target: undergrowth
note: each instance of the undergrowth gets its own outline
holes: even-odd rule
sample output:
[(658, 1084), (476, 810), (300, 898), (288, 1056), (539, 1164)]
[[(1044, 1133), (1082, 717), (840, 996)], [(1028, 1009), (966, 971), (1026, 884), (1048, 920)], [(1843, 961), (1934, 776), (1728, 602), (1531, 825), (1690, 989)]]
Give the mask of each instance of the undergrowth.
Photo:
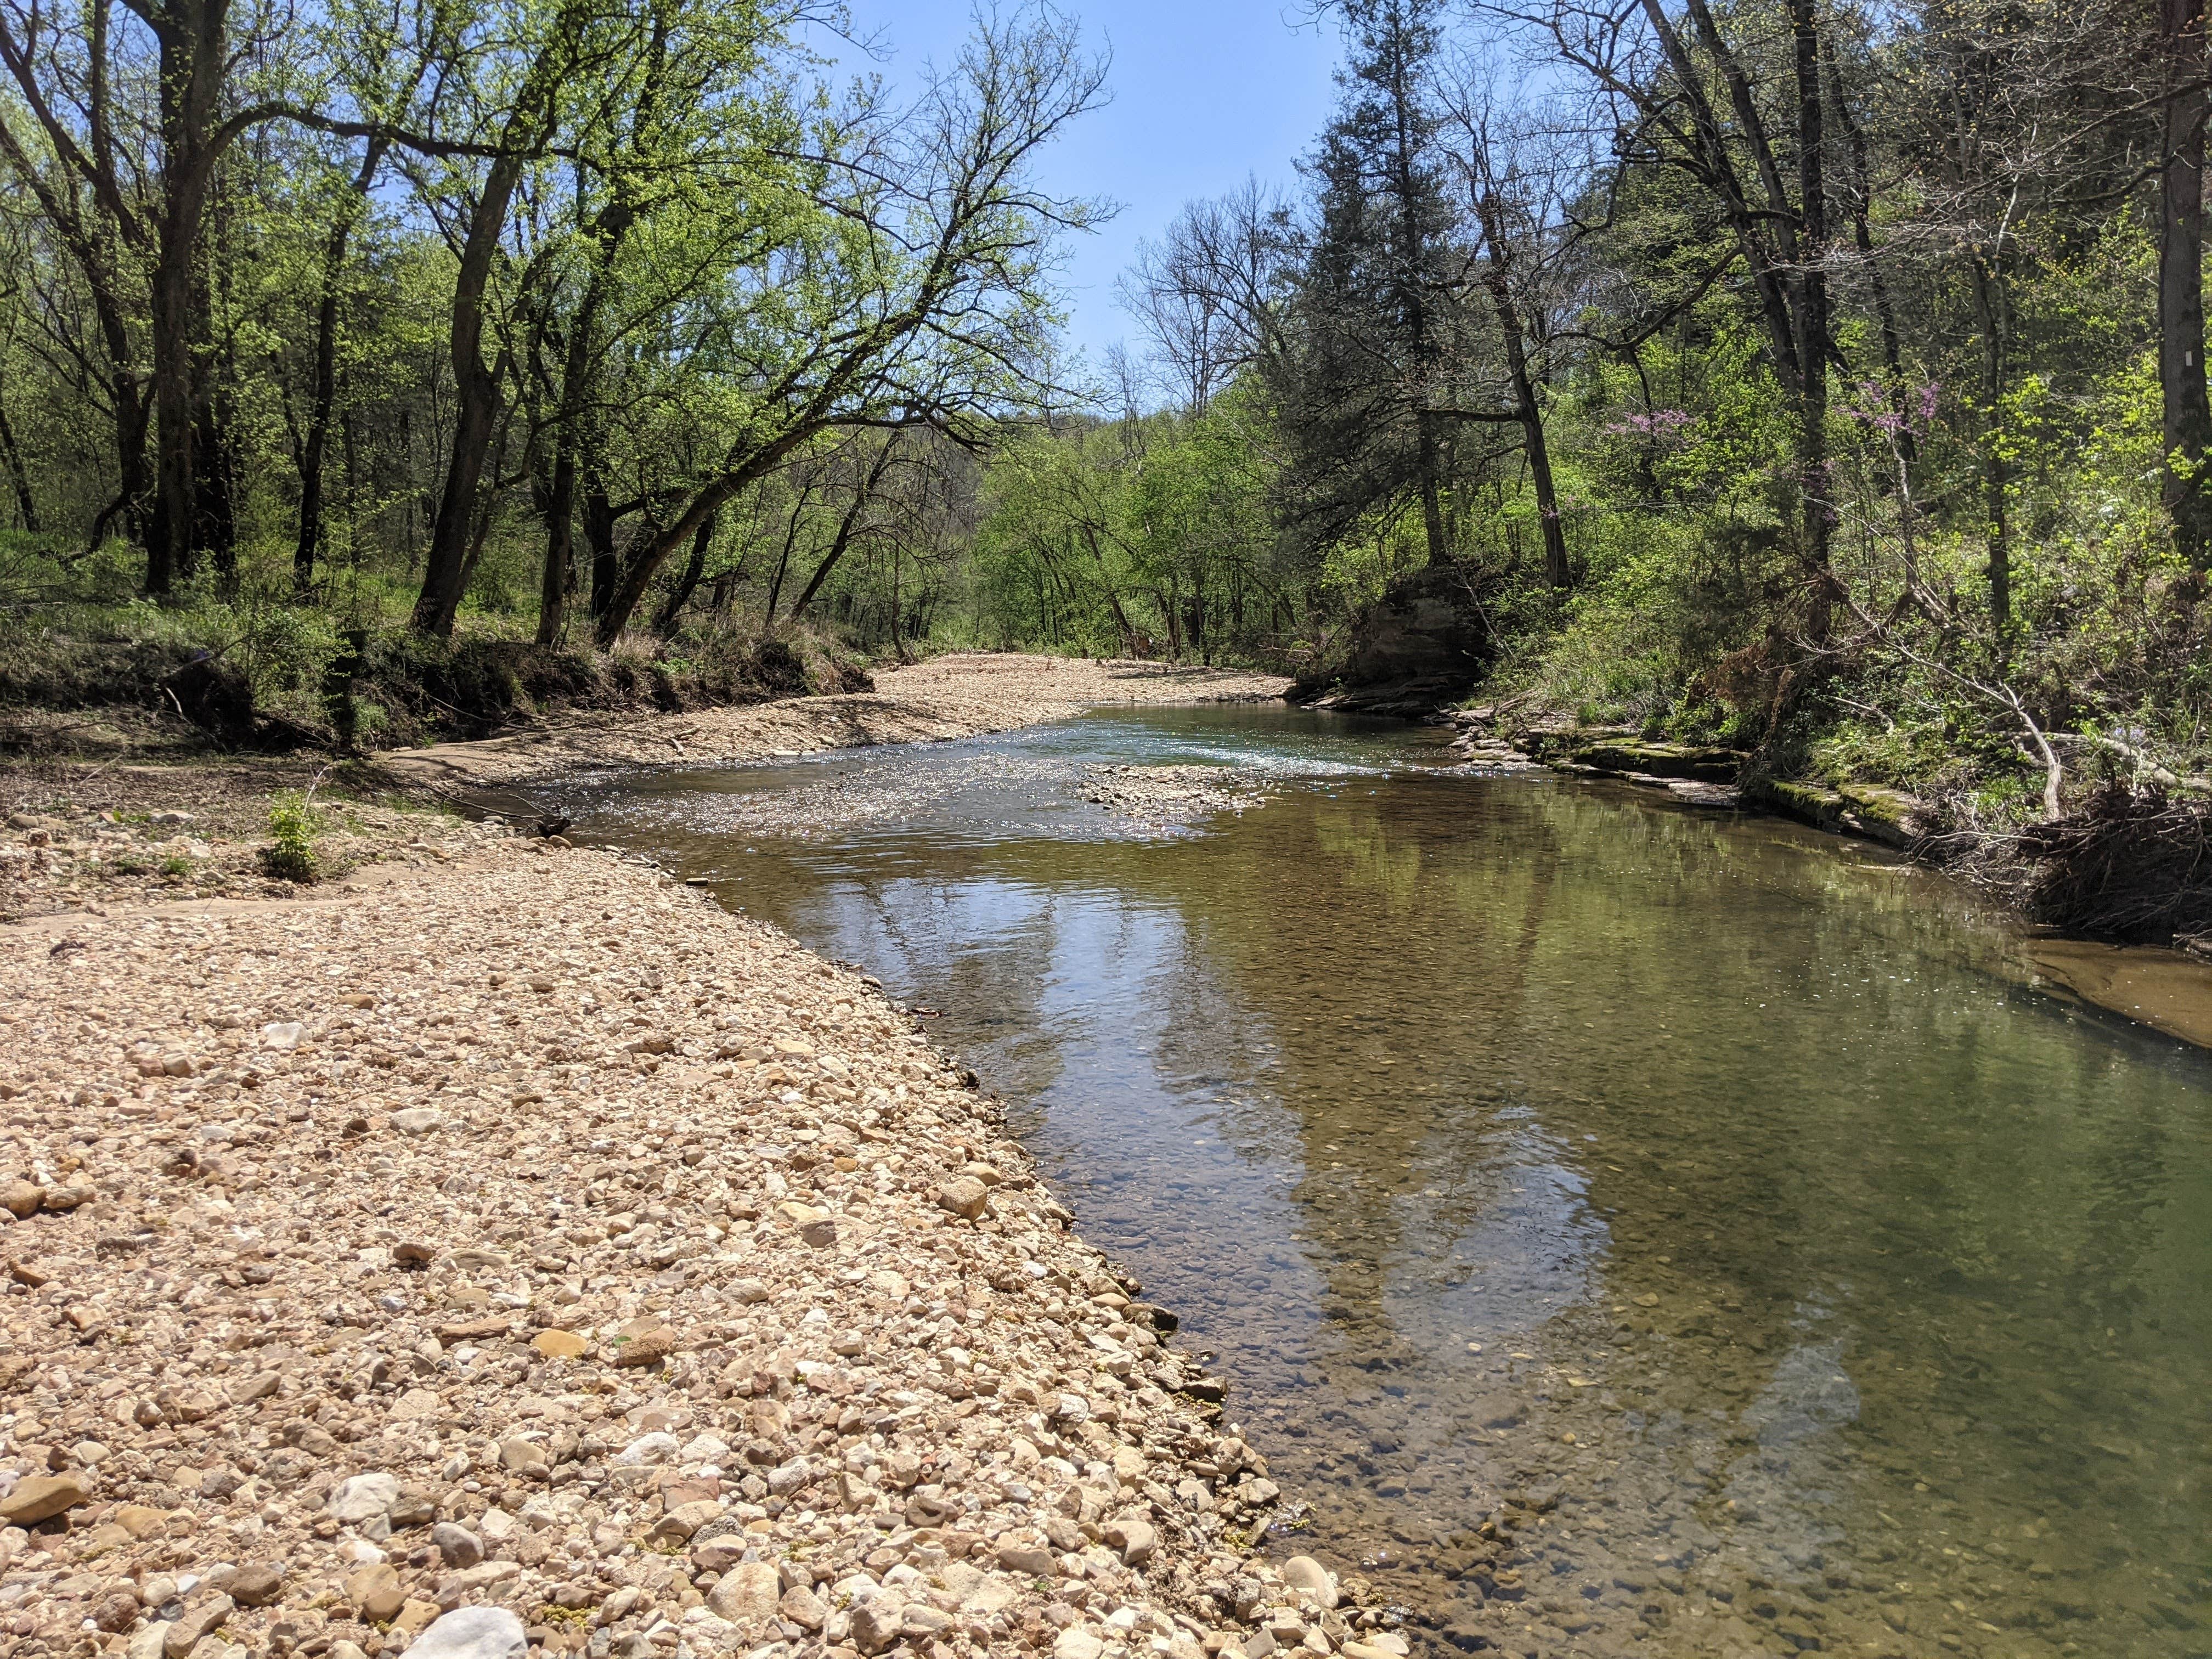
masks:
[(0, 725), (9, 711), (129, 711), (221, 748), (368, 750), (489, 736), (559, 711), (635, 709), (669, 712), (870, 687), (865, 660), (824, 629), (786, 625), (769, 635), (710, 613), (668, 637), (633, 635), (605, 653), (582, 644), (536, 645), (516, 616), (465, 611), (451, 640), (431, 639), (409, 632), (398, 596), (365, 580), (343, 594), (323, 591), (302, 599), (273, 574), (224, 586), (203, 576), (161, 605), (132, 593), (124, 549), (64, 559), (0, 536)]

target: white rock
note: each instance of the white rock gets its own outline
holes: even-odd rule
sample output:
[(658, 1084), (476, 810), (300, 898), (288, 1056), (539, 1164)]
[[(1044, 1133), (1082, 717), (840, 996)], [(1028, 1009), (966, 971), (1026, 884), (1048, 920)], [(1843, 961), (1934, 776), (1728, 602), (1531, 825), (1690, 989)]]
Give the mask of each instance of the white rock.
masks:
[(265, 1024), (261, 1033), (263, 1046), (272, 1050), (289, 1051), (295, 1048), (304, 1035), (304, 1025), (297, 1022)]
[(961, 1606), (963, 1611), (981, 1618), (1004, 1611), (1019, 1603), (1024, 1588), (1006, 1575), (994, 1572), (983, 1575), (980, 1583), (963, 1598)]
[(526, 1631), (515, 1613), (501, 1607), (477, 1607), (459, 1608), (437, 1618), (405, 1650), (405, 1659), (522, 1659), (527, 1646)]
[(404, 1109), (391, 1114), (389, 1121), (392, 1127), (410, 1137), (428, 1133), (442, 1127), (445, 1122), (444, 1115), (434, 1109), (419, 1107)]
[(386, 1472), (374, 1471), (346, 1479), (332, 1492), (326, 1506), (330, 1514), (343, 1523), (354, 1524), (387, 1515), (400, 1495), (400, 1483), (397, 1476)]
[(731, 1449), (729, 1443), (710, 1433), (702, 1433), (683, 1445), (678, 1457), (684, 1464), (719, 1464), (727, 1458)]
[(708, 1659), (708, 1656), (726, 1655), (735, 1649), (737, 1643), (737, 1627), (702, 1606), (687, 1610), (678, 1626), (677, 1659)]
[(679, 1453), (680, 1444), (673, 1435), (667, 1432), (656, 1431), (635, 1439), (616, 1454), (611, 1462), (618, 1466), (635, 1467), (659, 1464), (669, 1461)]
[(1281, 1567), (1282, 1580), (1288, 1587), (1310, 1593), (1323, 1608), (1334, 1608), (1338, 1605), (1339, 1595), (1335, 1577), (1313, 1557), (1297, 1554), (1286, 1560)]
[(770, 1562), (741, 1563), (723, 1575), (708, 1595), (707, 1606), (716, 1616), (733, 1621), (767, 1617), (775, 1611), (781, 1592), (778, 1568)]

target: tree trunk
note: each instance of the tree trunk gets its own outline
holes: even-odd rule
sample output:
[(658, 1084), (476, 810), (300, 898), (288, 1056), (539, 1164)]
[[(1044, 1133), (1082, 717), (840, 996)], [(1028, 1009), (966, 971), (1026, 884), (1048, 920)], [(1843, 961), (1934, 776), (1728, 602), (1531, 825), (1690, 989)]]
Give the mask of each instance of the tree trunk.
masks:
[[(565, 621), (565, 597), (572, 579), (574, 531), (573, 520), (580, 447), (598, 444), (596, 418), (586, 412), (594, 364), (595, 322), (603, 305), (615, 258), (635, 217), (629, 203), (617, 199), (600, 210), (591, 228), (596, 258), (586, 289), (570, 324), (554, 416), (556, 454), (550, 500), (544, 508), (548, 538), (541, 588), (538, 643), (554, 643)], [(612, 589), (617, 569), (613, 553), (612, 517), (603, 487), (594, 492), (602, 512), (604, 559), (594, 556), (592, 607), (596, 616)]]
[[(154, 511), (146, 456), (151, 411), (146, 388), (136, 373), (118, 365), (112, 376), (111, 394), (113, 400), (118, 471), (118, 495), (95, 517), (88, 541), (96, 547), (112, 521), (120, 517), (130, 537), (142, 546), (151, 548)], [(152, 586), (149, 568), (149, 592), (160, 592)]]
[(1983, 410), (1981, 451), (1990, 604), (1993, 627), (2001, 642), (2008, 638), (2013, 627), (2008, 500), (2008, 474), (2002, 450), (2002, 404), (2005, 383), (2006, 334), (1997, 288), (2002, 278), (1991, 270), (1990, 261), (1978, 250), (1972, 253), (1971, 287), (1983, 349)]
[(1917, 459), (1917, 440), (1908, 423), (1900, 335), (1887, 283), (1873, 245), (1869, 216), (1873, 190), (1869, 149), (1863, 130), (1852, 113), (1831, 40), (1823, 38), (1820, 46), (1829, 107), (1846, 141), (1845, 153), (1850, 160), (1850, 211), (1855, 247), (1867, 277), (1879, 327), (1891, 409), (1898, 422), (1896, 447), (1908, 466)]
[(4, 457), (16, 501), (18, 516), (26, 532), (39, 534), (40, 526), (27, 468), (3, 405), (0, 405), (0, 457)]
[(557, 453), (552, 473), (537, 505), (547, 531), (547, 543), (542, 567), (540, 601), (534, 641), (539, 646), (557, 645), (565, 625), (567, 598), (573, 575), (574, 503), (576, 470), (573, 454)]
[(234, 588), (237, 574), (237, 493), (243, 466), (237, 449), (234, 403), (229, 392), (228, 354), (219, 353), (210, 331), (215, 311), (204, 283), (194, 283), (194, 313), (202, 331), (193, 355), (194, 504), (198, 519), (191, 538), (196, 552), (207, 556), (227, 594)]
[(1439, 447), (1436, 439), (1433, 417), (1425, 410), (1417, 416), (1419, 426), (1417, 458), (1426, 559), (1429, 565), (1439, 565), (1448, 561), (1449, 544), (1445, 534), (1441, 501)]
[(611, 604), (620, 574), (620, 562), (615, 540), (617, 519), (605, 479), (593, 461), (587, 459), (579, 462), (581, 471), (583, 530), (591, 556), (590, 612), (595, 618), (603, 616)]
[[(1777, 221), (1787, 224), (1787, 204), (1773, 208), (1763, 215), (1753, 207), (1736, 169), (1729, 140), (1705, 91), (1705, 80), (1659, 0), (1638, 0), (1668, 63), (1677, 90), (1691, 115), (1691, 136), (1687, 147), (1691, 169), (1720, 200), (1753, 280), (1766, 336), (1766, 349), (1777, 378), (1794, 398), (1800, 388), (1799, 332), (1790, 292), (1765, 240), (1763, 227)], [(1733, 88), (1742, 78), (1741, 70), (1705, 6), (1692, 9), (1703, 43)], [(1776, 178), (1771, 151), (1763, 144), (1763, 132), (1752, 136), (1762, 179)]]
[(848, 550), (860, 516), (872, 499), (894, 459), (897, 446), (896, 437), (886, 441), (866, 477), (856, 485), (854, 498), (841, 520), (831, 545), (793, 606), (791, 614), (795, 618), (803, 614), (820, 587)]
[[(1536, 493), (1544, 549), (1544, 568), (1546, 586), (1554, 592), (1564, 592), (1571, 584), (1570, 567), (1541, 414), (1522, 362), (1513, 364), (1523, 437), (1524, 451)], [(1522, 355), (1516, 348), (1509, 356), (1519, 360)]]
[(905, 647), (900, 584), (901, 568), (901, 550), (897, 540), (891, 541), (891, 573), (890, 623), (895, 653), (902, 665), (909, 663), (911, 659)]
[(2159, 212), (2158, 283), (2159, 367), (2163, 406), (2162, 434), (2166, 457), (2164, 495), (2179, 553), (2198, 572), (2212, 567), (2212, 493), (2203, 473), (2212, 444), (2212, 419), (2203, 357), (2205, 327), (2203, 295), (2205, 130), (2208, 114), (2204, 0), (2160, 0), (2159, 27), (2168, 63)]
[(681, 613), (690, 600), (703, 575), (706, 559), (713, 538), (717, 515), (709, 515), (698, 525), (684, 570), (656, 619), (655, 633), (665, 638), (672, 635)]
[(423, 582), (410, 623), (416, 632), (440, 637), (449, 636), (462, 594), (488, 453), (498, 412), (499, 377), (483, 353), (489, 275), (522, 167), (520, 158), (503, 155), (492, 162), (462, 248), (450, 310), (450, 356), (454, 383), (454, 413), (446, 476), (431, 535)]
[(146, 586), (151, 594), (167, 594), (177, 581), (191, 577), (196, 564), (191, 533), (198, 518), (195, 495), (197, 474), (191, 386), (189, 270), (175, 265), (179, 252), (167, 245), (173, 240), (165, 234), (165, 245), (154, 272), (151, 297), (152, 390), (155, 449), (155, 510), (148, 552)]
[(1817, 586), (1808, 632), (1814, 644), (1826, 643), (1833, 600), (1830, 550), (1832, 510), (1826, 431), (1829, 343), (1828, 301), (1824, 265), (1828, 244), (1818, 23), (1814, 0), (1790, 0), (1797, 93), (1799, 202), (1797, 355), (1802, 371), (1800, 451), (1805, 555)]
[(294, 585), (302, 595), (309, 590), (324, 540), (324, 471), (335, 404), (335, 372), (339, 310), (339, 289), (349, 239), (387, 144), (380, 137), (370, 141), (348, 200), (335, 218), (325, 240), (320, 273), (310, 410), (299, 460), (301, 496), (294, 559)]
[[(52, 173), (18, 144), (12, 124), (0, 121), (0, 146), (21, 185), (37, 202), (83, 278), (106, 356), (118, 469), (118, 494), (94, 517), (87, 547), (94, 549), (118, 516), (133, 540), (150, 549), (153, 511), (146, 453), (150, 413), (149, 392), (140, 373), (131, 333), (137, 305), (126, 308), (116, 286), (116, 254), (122, 249), (137, 258), (146, 253), (142, 224), (120, 210), (124, 195), (117, 173), (109, 85), (109, 6), (105, 0), (83, 7), (86, 132), (90, 188), (99, 223), (88, 222), (74, 185)], [(42, 94), (31, 56), (20, 50), (9, 31), (0, 29), (0, 50), (23, 101), (43, 126), (54, 125), (54, 113)]]
[(763, 620), (763, 629), (772, 628), (783, 584), (789, 569), (805, 509), (812, 490), (812, 481), (810, 477), (799, 487), (787, 524), (784, 542), (770, 580)]
[(1110, 578), (1110, 574), (1099, 543), (1097, 524), (1086, 519), (1081, 525), (1081, 532), (1099, 574), (1099, 580), (1124, 641), (1123, 649), (1134, 652), (1139, 635), (1133, 625), (1120, 596)]
[(1509, 248), (1503, 207), (1493, 192), (1485, 189), (1477, 209), (1491, 256), (1486, 283), (1504, 340), (1526, 457), (1536, 493), (1545, 554), (1545, 584), (1554, 592), (1564, 592), (1570, 584), (1570, 570), (1540, 406), (1528, 364), (1522, 321), (1511, 291)]
[(658, 571), (673, 550), (696, 533), (701, 523), (710, 520), (729, 500), (780, 466), (807, 434), (794, 432), (768, 446), (699, 492), (674, 525), (642, 540), (615, 585), (605, 611), (598, 619), (596, 635), (601, 649), (611, 648), (620, 636)]
[(1441, 505), (1439, 453), (1434, 417), (1427, 410), (1433, 392), (1429, 381), (1437, 350), (1424, 281), (1424, 238), (1418, 217), (1419, 185), (1415, 178), (1413, 90), (1408, 82), (1405, 52), (1394, 53), (1390, 86), (1396, 143), (1393, 159), (1398, 210), (1401, 295), (1409, 331), (1409, 353), (1414, 381), (1417, 481), (1421, 505), (1427, 563), (1444, 563), (1449, 556)]
[(203, 434), (212, 437), (213, 417), (201, 419), (204, 386), (195, 370), (195, 347), (204, 340), (205, 298), (197, 282), (200, 234), (216, 159), (215, 122), (228, 65), (227, 0), (171, 0), (147, 14), (159, 44), (157, 97), (162, 193), (149, 299), (157, 509), (148, 561), (148, 588), (159, 594), (192, 573), (210, 532), (220, 536), (229, 515), (220, 505), (212, 520), (202, 510), (200, 494), (207, 468), (220, 465), (219, 458), (201, 456)]
[(483, 358), (489, 279), (514, 197), (528, 161), (551, 139), (551, 105), (560, 81), (558, 58), (580, 21), (576, 6), (563, 4), (517, 91), (503, 126), (501, 151), (489, 164), (460, 250), (450, 310), (450, 353), (456, 405), (446, 475), (428, 547), (423, 581), (410, 623), (415, 632), (448, 637), (468, 576), (489, 447), (499, 414), (501, 368)]

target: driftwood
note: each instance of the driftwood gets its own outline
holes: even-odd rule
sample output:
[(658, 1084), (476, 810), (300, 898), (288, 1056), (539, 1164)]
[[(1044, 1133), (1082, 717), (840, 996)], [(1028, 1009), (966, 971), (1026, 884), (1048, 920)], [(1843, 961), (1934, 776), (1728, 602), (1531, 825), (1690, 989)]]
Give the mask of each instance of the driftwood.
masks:
[(2125, 942), (2160, 944), (2212, 931), (2212, 802), (2177, 800), (2160, 788), (2139, 792), (2116, 782), (2100, 790), (2080, 811), (2027, 827), (2014, 849), (2034, 870), (2023, 898), (2033, 919), (2072, 932)]

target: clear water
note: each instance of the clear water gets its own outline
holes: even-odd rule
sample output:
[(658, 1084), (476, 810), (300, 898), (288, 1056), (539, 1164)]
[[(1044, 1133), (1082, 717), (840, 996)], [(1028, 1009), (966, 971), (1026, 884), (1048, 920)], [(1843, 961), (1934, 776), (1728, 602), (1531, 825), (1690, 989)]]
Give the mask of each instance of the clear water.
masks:
[[(1774, 820), (1698, 811), (1625, 787), (1451, 771), (1435, 734), (1268, 709), (1104, 713), (995, 739), (720, 773), (664, 773), (578, 785), (579, 834), (645, 848), (829, 955), (866, 964), (1000, 1094), (1091, 1238), (1133, 1269), (1231, 1381), (1231, 1410), (1312, 1519), (1297, 1546), (1370, 1571), (1451, 1643), (1530, 1654), (2206, 1655), (2212, 1643), (2212, 1057), (2029, 989), (2013, 939), (1941, 880)], [(1084, 766), (1103, 761), (1235, 764), (1279, 793), (1182, 833), (1138, 832), (1079, 799)], [(1504, 1500), (1557, 1497), (1502, 1543), (1481, 1533)]]

